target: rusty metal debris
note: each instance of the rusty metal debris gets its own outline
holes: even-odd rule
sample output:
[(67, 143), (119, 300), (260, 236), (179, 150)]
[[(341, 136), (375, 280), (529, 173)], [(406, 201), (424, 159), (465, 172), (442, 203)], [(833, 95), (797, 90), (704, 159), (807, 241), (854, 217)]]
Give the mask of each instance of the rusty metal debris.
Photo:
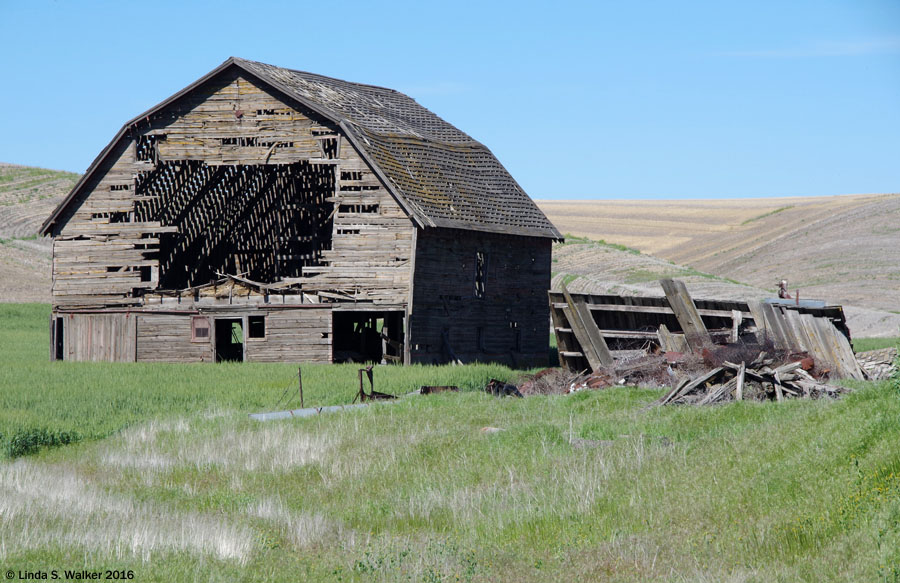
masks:
[[(397, 397), (393, 395), (379, 392), (374, 390), (374, 381), (373, 366), (369, 366), (358, 370), (359, 384), (358, 394), (354, 397), (353, 404), (358, 400), (362, 403), (367, 401), (396, 399)], [(364, 374), (368, 379), (370, 387), (370, 392), (366, 394), (364, 386)]]

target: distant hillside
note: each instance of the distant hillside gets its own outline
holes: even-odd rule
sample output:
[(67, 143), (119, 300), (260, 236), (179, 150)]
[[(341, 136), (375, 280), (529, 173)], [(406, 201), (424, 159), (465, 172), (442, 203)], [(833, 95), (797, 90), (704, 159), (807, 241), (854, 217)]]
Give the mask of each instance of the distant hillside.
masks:
[[(565, 244), (553, 246), (552, 287), (557, 290), (563, 281), (572, 292), (642, 296), (664, 296), (658, 280), (667, 276), (684, 280), (691, 294), (696, 298), (746, 300), (767, 298), (774, 295), (772, 291), (689, 268), (619, 245), (570, 237)], [(844, 308), (853, 337), (894, 337), (900, 335), (900, 314), (845, 304)]]
[(0, 237), (8, 238), (15, 237), (27, 237), (35, 235), (43, 222), (79, 179), (80, 175), (74, 173), (0, 163)]
[(595, 201), (573, 202), (538, 201), (539, 205), (562, 232), (623, 244), (697, 270), (740, 281), (773, 292), (780, 278), (788, 279), (791, 290), (799, 288), (803, 297), (888, 311), (900, 311), (900, 194), (800, 198), (694, 201)]
[(38, 237), (37, 232), (43, 222), (80, 178), (79, 174), (0, 163), (0, 302), (50, 302), (50, 262), (51, 246), (49, 241)]

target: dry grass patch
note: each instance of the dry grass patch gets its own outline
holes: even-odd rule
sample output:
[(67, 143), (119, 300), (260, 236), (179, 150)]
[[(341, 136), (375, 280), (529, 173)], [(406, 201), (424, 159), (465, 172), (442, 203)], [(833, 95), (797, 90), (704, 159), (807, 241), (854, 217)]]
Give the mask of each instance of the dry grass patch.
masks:
[(245, 564), (255, 540), (251, 530), (211, 516), (193, 512), (173, 514), (161, 506), (110, 494), (93, 485), (79, 475), (78, 471), (65, 465), (46, 466), (27, 459), (0, 465), (0, 549), (6, 556), (47, 547), (79, 547), (90, 553), (99, 553), (110, 558), (137, 557), (146, 562), (171, 552), (186, 552)]

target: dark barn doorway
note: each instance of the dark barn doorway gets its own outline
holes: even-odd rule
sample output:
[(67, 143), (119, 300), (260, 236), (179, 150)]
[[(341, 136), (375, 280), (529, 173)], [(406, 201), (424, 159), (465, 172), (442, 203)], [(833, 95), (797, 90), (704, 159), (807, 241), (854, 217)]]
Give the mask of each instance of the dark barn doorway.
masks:
[(333, 362), (347, 362), (403, 363), (404, 313), (397, 311), (333, 311)]
[(242, 318), (215, 318), (215, 344), (216, 362), (233, 361), (244, 361), (244, 339)]

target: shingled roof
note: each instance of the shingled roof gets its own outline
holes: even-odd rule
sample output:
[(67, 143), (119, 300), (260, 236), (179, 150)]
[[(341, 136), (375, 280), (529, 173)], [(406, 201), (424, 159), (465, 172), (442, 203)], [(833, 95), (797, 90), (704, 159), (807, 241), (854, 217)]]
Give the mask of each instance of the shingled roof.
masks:
[(226, 69), (233, 66), (339, 125), (399, 202), (420, 226), (453, 228), (562, 239), (561, 234), (506, 170), (488, 148), (422, 106), (406, 95), (391, 89), (355, 83), (232, 57), (200, 80), (126, 124), (114, 140), (97, 159), (70, 195), (44, 225), (43, 231), (47, 231), (99, 163), (134, 121), (147, 117)]

